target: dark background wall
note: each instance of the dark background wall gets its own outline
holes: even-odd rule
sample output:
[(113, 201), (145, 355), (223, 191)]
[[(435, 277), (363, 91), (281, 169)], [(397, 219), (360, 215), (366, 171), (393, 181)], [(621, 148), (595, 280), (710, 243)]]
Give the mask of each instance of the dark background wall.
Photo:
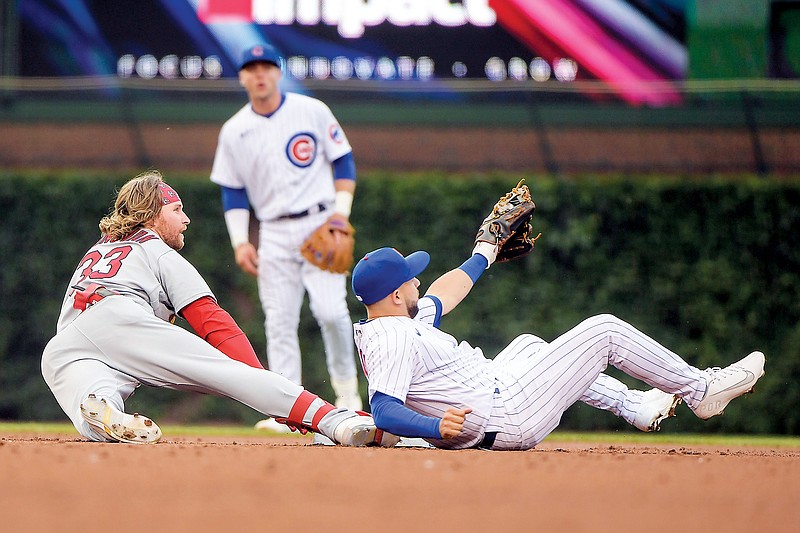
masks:
[[(357, 165), (363, 169), (379, 169), (471, 171), (514, 170), (562, 174), (593, 172), (675, 172), (684, 174), (747, 173), (786, 175), (800, 173), (800, 94), (793, 85), (768, 91), (744, 82), (736, 82), (731, 93), (685, 92), (683, 106), (663, 108), (637, 108), (614, 102), (572, 103), (561, 93), (532, 88), (503, 102), (497, 90), (470, 96), (464, 103), (438, 102), (418, 96), (405, 103), (381, 99), (360, 100), (357, 95), (321, 91), (354, 146)], [(74, 91), (54, 96), (28, 95), (10, 100), (0, 110), (0, 166), (18, 168), (108, 168), (125, 169), (155, 166), (167, 170), (210, 171), (219, 128), (226, 119), (245, 103), (245, 95), (236, 90), (187, 96), (164, 87), (149, 90), (129, 89), (130, 97), (119, 101), (77, 99)]]

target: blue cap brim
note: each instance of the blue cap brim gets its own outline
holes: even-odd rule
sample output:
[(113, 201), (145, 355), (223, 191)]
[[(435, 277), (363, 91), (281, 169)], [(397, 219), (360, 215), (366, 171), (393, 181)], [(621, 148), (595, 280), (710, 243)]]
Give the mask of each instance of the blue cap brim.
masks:
[(411, 278), (416, 277), (426, 269), (430, 261), (430, 255), (425, 251), (420, 250), (406, 256), (405, 259), (410, 269)]

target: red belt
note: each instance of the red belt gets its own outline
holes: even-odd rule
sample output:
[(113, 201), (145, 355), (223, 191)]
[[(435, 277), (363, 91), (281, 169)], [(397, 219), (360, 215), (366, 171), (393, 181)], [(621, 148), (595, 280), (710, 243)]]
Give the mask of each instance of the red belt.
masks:
[(78, 285), (71, 286), (76, 290), (74, 297), (74, 302), (73, 307), (81, 311), (85, 311), (89, 307), (106, 297), (113, 295), (118, 295), (119, 293), (97, 284), (93, 283), (84, 288)]

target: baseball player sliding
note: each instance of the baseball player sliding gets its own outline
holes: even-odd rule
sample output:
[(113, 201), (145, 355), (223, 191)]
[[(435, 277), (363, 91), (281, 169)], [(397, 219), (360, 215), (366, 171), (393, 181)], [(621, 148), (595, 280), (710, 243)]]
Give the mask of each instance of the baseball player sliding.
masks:
[[(124, 402), (141, 384), (227, 396), (304, 432), (313, 430), (342, 445), (396, 444), (397, 438), (378, 431), (371, 417), (332, 405), (280, 375), (262, 369), (249, 341), (231, 316), (218, 305), (213, 294), (196, 269), (177, 252), (184, 246), (184, 233), (190, 221), (178, 193), (163, 181), (159, 173), (152, 170), (131, 180), (119, 190), (112, 213), (100, 221), (101, 239), (82, 256), (70, 280), (57, 325), (57, 332), (44, 349), (41, 365), (44, 379), (79, 433), (90, 440), (135, 443), (156, 443), (161, 437), (161, 430), (149, 417), (124, 413)], [(177, 314), (187, 320), (197, 335), (173, 324)]]
[[(731, 400), (751, 390), (764, 371), (765, 355), (756, 351), (729, 367), (699, 370), (629, 324), (612, 315), (599, 315), (585, 320), (549, 343), (531, 334), (521, 334), (492, 360), (486, 358), (481, 350), (438, 329), (441, 317), (454, 309), (464, 299), (485, 270), (494, 262), (522, 257), (534, 247), (529, 220), (534, 207), (524, 186), (518, 186), (498, 203), (479, 230), (472, 256), (457, 268), (436, 279), (421, 299), (417, 277), (429, 264), (429, 254), (421, 250), (405, 256), (393, 248), (382, 248), (366, 254), (353, 269), (352, 287), (358, 299), (366, 306), (367, 318), (354, 325), (355, 340), (368, 382), (371, 408), (377, 427), (402, 437), (421, 437), (436, 447), (456, 449), (476, 447), (497, 450), (532, 449), (557, 427), (565, 410), (579, 399), (597, 408), (610, 410), (644, 431), (657, 430), (662, 419), (673, 415), (676, 404), (682, 399), (699, 418), (706, 419), (721, 413)], [(629, 390), (624, 384), (602, 372), (610, 365), (656, 388), (646, 392)]]
[[(319, 100), (304, 95), (280, 92), (281, 58), (273, 47), (260, 43), (245, 50), (240, 61), (239, 80), (247, 92), (249, 102), (222, 126), (210, 179), (221, 187), (224, 216), (237, 263), (244, 271), (258, 277), (259, 293), (265, 315), (268, 367), (296, 384), (301, 384), (301, 356), (297, 332), (304, 293), (308, 292), (311, 311), (320, 327), (324, 344), (328, 370), (336, 397), (335, 404), (357, 410), (361, 408), (349, 312), (346, 302), (346, 272), (352, 265), (352, 239), (349, 244), (349, 260), (343, 267), (329, 271), (314, 265), (301, 255), (303, 244), (314, 231), (326, 224), (339, 232), (333, 232), (337, 241), (353, 232), (348, 221), (353, 201), (356, 173), (351, 147), (342, 129), (327, 106)], [(258, 250), (249, 242), (249, 208), (251, 204), (260, 223)], [(257, 426), (282, 429), (265, 421)]]

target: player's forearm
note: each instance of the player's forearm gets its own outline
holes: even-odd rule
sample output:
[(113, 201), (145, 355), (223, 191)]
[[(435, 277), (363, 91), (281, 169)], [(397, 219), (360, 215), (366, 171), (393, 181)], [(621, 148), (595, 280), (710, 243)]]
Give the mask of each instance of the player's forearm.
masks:
[(335, 195), (334, 212), (349, 218), (351, 212), (354, 196), (354, 192), (356, 187), (356, 183), (354, 179), (343, 178), (345, 179), (334, 179)]
[(249, 206), (249, 200), (245, 189), (235, 189), (221, 186), (221, 194), (225, 220), (231, 243), (234, 250), (240, 245), (249, 241), (249, 221), (250, 217)]
[(191, 303), (178, 312), (182, 315), (199, 336), (232, 359), (242, 362), (256, 368), (263, 368), (246, 336), (236, 323), (233, 318), (210, 297), (206, 296)]
[(250, 213), (248, 209), (229, 209), (223, 213), (230, 240), (233, 249), (235, 250), (242, 244), (249, 242), (249, 221)]
[(456, 307), (469, 293), (476, 282), (488, 265), (486, 258), (476, 253), (459, 267), (446, 273), (432, 283), (425, 295), (437, 296), (442, 304), (442, 315), (446, 314)]
[(375, 391), (370, 402), (371, 411), (377, 427), (383, 430), (398, 436), (441, 439), (440, 428), (440, 418), (426, 416), (415, 412), (407, 407), (398, 398)]
[(337, 193), (341, 191), (346, 192), (353, 194), (356, 188), (356, 183), (354, 179), (340, 178), (334, 180), (334, 187)]

